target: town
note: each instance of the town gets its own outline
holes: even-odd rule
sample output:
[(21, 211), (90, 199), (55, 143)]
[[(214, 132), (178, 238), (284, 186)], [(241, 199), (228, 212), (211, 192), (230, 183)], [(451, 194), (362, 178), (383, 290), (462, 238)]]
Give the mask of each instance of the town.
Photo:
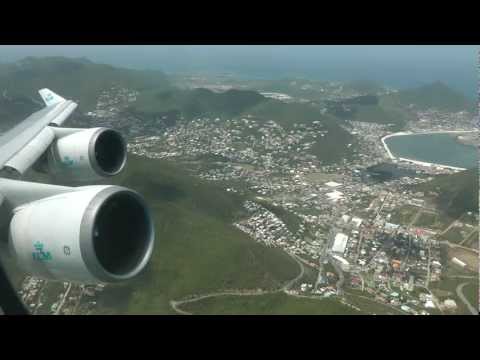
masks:
[[(451, 298), (440, 301), (430, 288), (431, 283), (439, 280), (446, 266), (441, 246), (445, 241), (441, 236), (453, 223), (423, 224), (418, 220), (439, 212), (424, 193), (412, 190), (413, 186), (432, 179), (433, 175), (455, 173), (453, 169), (391, 160), (380, 139), (391, 133), (387, 125), (350, 121), (344, 127), (357, 141), (352, 156), (334, 164), (322, 161), (311, 150), (315, 140), (331, 136), (320, 120), (305, 124), (294, 124), (287, 130), (274, 119), (261, 121), (249, 113), (238, 117), (202, 117), (187, 121), (181, 117), (169, 127), (162, 118), (148, 122), (125, 110), (136, 101), (137, 91), (114, 87), (100, 96), (96, 109), (78, 117), (73, 125), (92, 126), (108, 126), (121, 130), (129, 140), (128, 150), (132, 153), (153, 158), (172, 159), (188, 167), (197, 177), (223, 185), (226, 191), (239, 193), (249, 198), (244, 204), (245, 216), (232, 225), (265, 246), (278, 247), (295, 256), (304, 264), (317, 272), (318, 278), (299, 281), (289, 292), (322, 297), (342, 297), (350, 293), (361, 294), (375, 302), (391, 307), (394, 313), (422, 315), (455, 311), (459, 305)], [(27, 277), (21, 291), (24, 300), (33, 311), (56, 313), (88, 313), (96, 303), (95, 299), (102, 290), (102, 286), (92, 287), (65, 283), (49, 309), (44, 309), (41, 293), (44, 281)], [(433, 110), (417, 112), (418, 121), (407, 123), (406, 131), (475, 130), (468, 112), (444, 113)], [(378, 181), (372, 177), (369, 168), (379, 164), (391, 164), (411, 175)], [(478, 215), (469, 214), (463, 221), (457, 219), (454, 226), (466, 229), (465, 240), (478, 229)], [(284, 101), (293, 101), (289, 95), (267, 92), (263, 94)], [(477, 266), (456, 258), (449, 258), (461, 269)]]

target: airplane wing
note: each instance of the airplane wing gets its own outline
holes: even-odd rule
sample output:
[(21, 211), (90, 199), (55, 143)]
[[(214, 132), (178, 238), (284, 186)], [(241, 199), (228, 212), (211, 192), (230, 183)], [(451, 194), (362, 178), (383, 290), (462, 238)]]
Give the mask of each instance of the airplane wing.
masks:
[[(47, 89), (38, 91), (46, 106), (0, 137), (0, 229), (7, 231), (8, 237), (0, 231), (0, 242), (7, 239), (9, 253), (26, 273), (48, 280), (69, 281), (89, 284), (115, 282), (131, 279), (144, 269), (152, 254), (154, 239), (153, 221), (148, 208), (141, 195), (125, 187), (110, 185), (86, 185), (86, 182), (108, 178), (121, 172), (125, 166), (127, 158), (127, 143), (118, 131), (103, 127), (80, 129), (60, 127), (77, 106), (75, 102), (67, 100)], [(68, 186), (25, 181), (20, 177), (36, 162), (40, 165), (34, 169), (49, 176), (58, 183), (72, 182), (83, 186)], [(2, 289), (2, 269), (0, 265), (0, 306), (4, 311), (15, 312), (15, 308), (8, 310), (2, 303), (6, 291), (16, 296), (12, 287)]]
[[(41, 89), (39, 92), (46, 105), (43, 109), (34, 113), (12, 129), (0, 136), (0, 170), (11, 161), (15, 161), (15, 164), (19, 164), (21, 168), (31, 165), (32, 160), (32, 152), (30, 150), (27, 158), (21, 154), (22, 150), (30, 144), (35, 145), (38, 149), (38, 153), (33, 155), (39, 157), (42, 155), (44, 146), (49, 146), (54, 137), (45, 132), (43, 135), (45, 145), (38, 148), (38, 144), (32, 144), (32, 141), (41, 134), (47, 126), (59, 126), (67, 119), (76, 108), (77, 104), (70, 100), (65, 99), (48, 89)], [(23, 164), (26, 162), (30, 164)]]

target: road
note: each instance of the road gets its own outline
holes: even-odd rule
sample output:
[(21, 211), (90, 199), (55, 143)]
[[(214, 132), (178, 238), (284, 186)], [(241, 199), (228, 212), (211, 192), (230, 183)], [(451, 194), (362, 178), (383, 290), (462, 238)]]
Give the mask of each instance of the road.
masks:
[(269, 294), (281, 292), (285, 292), (299, 280), (303, 277), (305, 272), (305, 268), (301, 258), (294, 254), (289, 254), (297, 263), (300, 267), (300, 271), (298, 275), (294, 278), (286, 283), (281, 287), (277, 289), (271, 290), (231, 290), (227, 291), (210, 293), (196, 296), (183, 300), (171, 300), (170, 305), (174, 311), (180, 314), (187, 315), (192, 315), (192, 313), (185, 311), (180, 308), (181, 305), (202, 300), (207, 298), (232, 295), (235, 296), (256, 296)]
[(72, 287), (72, 283), (69, 283), (69, 285), (61, 301), (54, 314), (57, 315), (61, 314), (60, 313), (60, 311), (64, 304)]
[(212, 293), (196, 296), (189, 299), (176, 301), (172, 300), (170, 303), (171, 307), (178, 313), (185, 315), (191, 315), (193, 314), (181, 309), (180, 310), (180, 306), (185, 304), (202, 300), (207, 298), (232, 295), (235, 296), (255, 296), (268, 294), (281, 291), (278, 288), (277, 290), (255, 291), (241, 290), (237, 290)]
[(479, 230), (475, 227), (470, 231), (472, 232), (469, 232), (459, 244), (463, 246), (464, 243), (468, 240), (469, 240), (470, 236), (475, 233), (475, 232)]
[(430, 282), (431, 264), (431, 246), (429, 243), (428, 248), (428, 258), (427, 269), (426, 284), (425, 286), (428, 290)]
[(345, 292), (345, 294), (351, 296), (361, 298), (389, 308), (399, 313), (408, 315), (410, 314), (402, 310), (401, 309), (387, 303), (382, 303), (375, 300), (369, 297), (361, 295), (355, 294), (349, 292)]
[(448, 242), (450, 241), (443, 240), (445, 241), (439, 241), (439, 244), (445, 244), (452, 248), (460, 248), (466, 250), (471, 251), (475, 253), (479, 254), (479, 250), (468, 247), (462, 246), (458, 244), (452, 243)]
[(440, 236), (443, 235), (449, 231), (461, 217), (460, 215), (460, 217), (451, 222), (447, 228), (446, 228), (439, 234)]
[(463, 293), (463, 288), (468, 284), (470, 283), (466, 282), (465, 283), (459, 284), (456, 289), (456, 293), (457, 295), (460, 299), (466, 306), (473, 316), (474, 315), (478, 315), (479, 311), (478, 309), (471, 305), (471, 304), (466, 298)]
[(424, 286), (418, 285), (416, 285), (417, 287), (425, 289), (431, 296), (432, 297), (432, 301), (437, 309), (442, 313), (443, 316), (444, 312), (440, 303), (436, 296), (433, 293), (430, 289)]
[(289, 255), (296, 261), (300, 268), (300, 272), (296, 277), (285, 284), (282, 288), (283, 291), (287, 290), (292, 286), (300, 279), (304, 276), (305, 270), (304, 264), (303, 264), (301, 260), (297, 255), (293, 254)]
[(339, 296), (343, 296), (343, 285), (345, 280), (344, 277), (343, 271), (338, 263), (334, 260), (330, 260), (331, 265), (332, 265), (337, 273), (338, 273), (339, 279), (336, 284), (337, 290), (337, 295)]

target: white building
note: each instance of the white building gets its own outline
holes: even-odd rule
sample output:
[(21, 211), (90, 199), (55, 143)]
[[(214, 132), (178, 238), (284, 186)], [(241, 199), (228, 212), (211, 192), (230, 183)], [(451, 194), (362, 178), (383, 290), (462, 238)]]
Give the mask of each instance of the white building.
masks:
[(338, 183), (336, 182), (331, 181), (324, 184), (329, 187), (334, 187), (334, 188), (343, 185), (340, 183)]
[(343, 199), (343, 193), (335, 190), (335, 191), (326, 194), (326, 195), (329, 199), (335, 202), (339, 200), (339, 199)]
[(346, 247), (348, 240), (348, 236), (342, 233), (338, 233), (335, 237), (334, 243), (331, 250), (332, 250), (332, 252), (343, 254), (346, 248)]
[(357, 217), (353, 217), (351, 221), (354, 223), (357, 228), (360, 226), (363, 221), (362, 219)]
[(467, 265), (467, 264), (455, 257), (453, 257), (452, 260), (452, 262), (458, 265), (463, 268)]

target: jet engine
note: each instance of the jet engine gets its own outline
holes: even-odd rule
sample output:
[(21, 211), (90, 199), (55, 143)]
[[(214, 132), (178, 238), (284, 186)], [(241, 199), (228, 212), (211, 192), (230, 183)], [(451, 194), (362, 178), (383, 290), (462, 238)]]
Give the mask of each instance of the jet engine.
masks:
[(137, 193), (127, 188), (116, 186), (86, 186), (74, 188), (70, 191), (27, 203), (15, 208), (9, 230), (9, 244), (10, 250), (24, 270), (39, 278), (87, 283), (108, 283), (131, 279), (145, 267), (151, 257), (154, 241), (154, 230), (150, 214), (142, 197)]
[(89, 181), (113, 176), (121, 172), (126, 163), (127, 152), (126, 143), (122, 136), (118, 131), (107, 128), (75, 129), (53, 128), (57, 136), (57, 140), (51, 145), (47, 155), (48, 170), (53, 176), (64, 180), (83, 181)]

